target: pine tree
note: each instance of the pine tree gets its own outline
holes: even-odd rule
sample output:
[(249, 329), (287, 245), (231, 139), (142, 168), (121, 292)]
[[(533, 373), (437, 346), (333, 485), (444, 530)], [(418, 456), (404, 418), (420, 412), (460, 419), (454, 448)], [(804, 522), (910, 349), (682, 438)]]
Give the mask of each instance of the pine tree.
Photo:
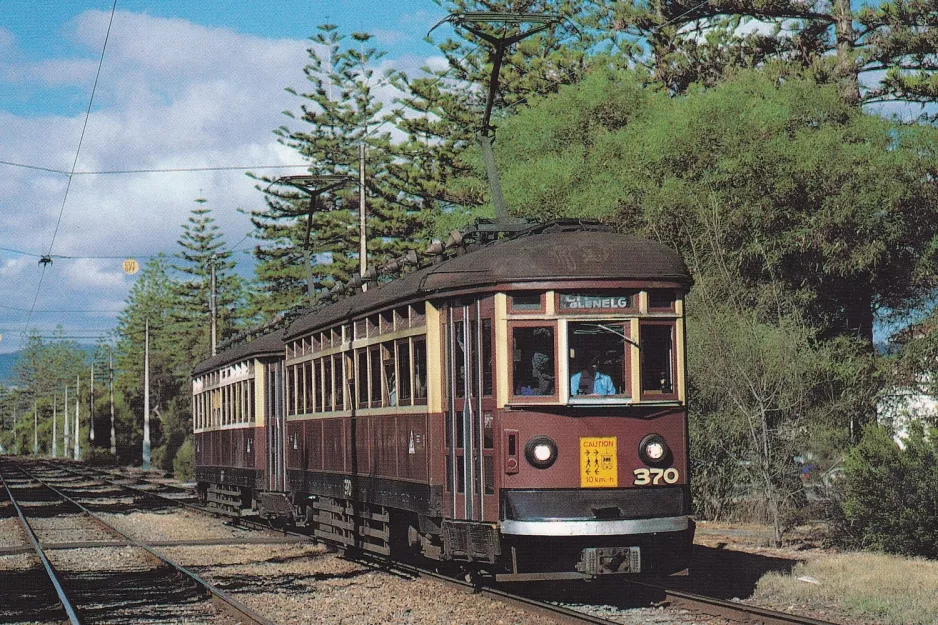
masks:
[(307, 273), (303, 254), (309, 228), (309, 253), (313, 261), (314, 289), (329, 288), (338, 281), (345, 282), (359, 270), (359, 194), (358, 175), (360, 143), (366, 145), (366, 187), (368, 262), (371, 266), (414, 247), (426, 228), (427, 214), (422, 203), (393, 184), (394, 150), (384, 105), (378, 98), (378, 91), (389, 88), (394, 75), (379, 74), (374, 67), (386, 53), (370, 45), (371, 35), (361, 33), (342, 35), (334, 24), (323, 24), (312, 40), (315, 45), (309, 49), (310, 63), (303, 70), (311, 89), (301, 92), (291, 88), (287, 90), (303, 100), (298, 114), (287, 112), (288, 117), (303, 124), (299, 129), (282, 126), (275, 131), (280, 141), (316, 165), (309, 170), (312, 175), (345, 176), (347, 184), (317, 197), (317, 209), (311, 213), (309, 193), (277, 185), (268, 188), (267, 208), (250, 213), (261, 243), (256, 247), (258, 292), (251, 300), (251, 308), (268, 319), (278, 313), (307, 305)]
[(211, 354), (212, 267), (215, 271), (215, 303), (217, 323), (216, 336), (218, 343), (235, 333), (238, 327), (238, 317), (243, 301), (243, 287), (241, 279), (233, 271), (235, 266), (231, 251), (227, 249), (213, 217), (211, 209), (200, 205), (192, 211), (177, 243), (181, 249), (175, 255), (179, 262), (172, 267), (182, 275), (182, 279), (173, 285), (176, 298), (173, 315), (185, 358), (181, 359), (182, 374), (187, 376), (193, 365)]
[(175, 297), (170, 265), (166, 256), (161, 254), (148, 260), (130, 291), (124, 310), (118, 315), (118, 322), (114, 332), (117, 337), (114, 356), (116, 372), (115, 391), (118, 395), (119, 413), (119, 457), (124, 461), (139, 460), (144, 407), (144, 355), (146, 327), (149, 326), (149, 340), (151, 439), (154, 450), (162, 443), (161, 424), (166, 418), (189, 410), (189, 377), (178, 375), (179, 343), (174, 330), (173, 315), (175, 308)]
[(782, 61), (820, 82), (837, 83), (841, 97), (850, 105), (889, 101), (902, 101), (926, 104), (938, 101), (938, 58), (935, 51), (935, 2), (931, 0), (889, 0), (876, 6), (860, 5), (853, 9), (849, 0), (834, 0), (830, 3), (805, 3), (798, 0), (715, 0), (707, 2), (648, 0), (629, 3), (599, 2), (587, 22), (594, 28), (610, 33), (611, 40), (632, 42), (631, 59), (649, 66), (655, 80), (673, 92), (683, 92), (691, 83), (721, 80), (732, 66), (754, 67), (771, 60)]

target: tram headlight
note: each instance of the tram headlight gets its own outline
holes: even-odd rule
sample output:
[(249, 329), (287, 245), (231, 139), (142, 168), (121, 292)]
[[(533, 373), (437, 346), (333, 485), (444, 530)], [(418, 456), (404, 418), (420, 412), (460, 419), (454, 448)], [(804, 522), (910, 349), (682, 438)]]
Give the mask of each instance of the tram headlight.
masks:
[(545, 469), (551, 466), (555, 461), (557, 457), (557, 447), (554, 441), (547, 436), (541, 435), (533, 438), (528, 441), (525, 446), (525, 456), (528, 462), (536, 468)]
[(644, 463), (652, 465), (661, 465), (670, 463), (671, 459), (671, 452), (664, 438), (658, 434), (649, 434), (642, 439), (639, 445), (639, 456)]

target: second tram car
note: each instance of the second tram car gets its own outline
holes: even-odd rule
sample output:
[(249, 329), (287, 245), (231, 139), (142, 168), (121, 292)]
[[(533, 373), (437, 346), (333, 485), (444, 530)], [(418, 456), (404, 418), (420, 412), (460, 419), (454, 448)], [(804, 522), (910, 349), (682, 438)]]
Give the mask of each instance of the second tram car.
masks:
[[(507, 580), (586, 578), (622, 573), (668, 574), (687, 568), (694, 530), (690, 506), (684, 351), (684, 297), (692, 281), (681, 257), (663, 245), (618, 233), (560, 229), (493, 243), (418, 270), (297, 319), (278, 338), (284, 345), (280, 361), (255, 347), (235, 348), (254, 358), (255, 408), (267, 415), (254, 421), (254, 444), (264, 444), (264, 461), (253, 465), (266, 475), (236, 486), (270, 515), (294, 512), (322, 538), (344, 546), (399, 557), (413, 554), (457, 564)], [(222, 485), (212, 441), (235, 425), (197, 420), (199, 480), (205, 493)], [(236, 365), (239, 354), (223, 354), (199, 366), (193, 390), (196, 406), (206, 406), (206, 383), (216, 369)]]

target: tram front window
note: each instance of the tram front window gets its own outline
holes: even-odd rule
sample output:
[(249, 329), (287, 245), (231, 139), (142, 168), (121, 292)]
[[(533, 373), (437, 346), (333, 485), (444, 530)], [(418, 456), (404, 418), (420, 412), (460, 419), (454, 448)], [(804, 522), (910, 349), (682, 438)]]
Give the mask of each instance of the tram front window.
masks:
[(513, 344), (513, 387), (515, 395), (524, 396), (546, 396), (553, 395), (555, 391), (555, 352), (554, 331), (553, 327), (515, 327), (512, 334)]
[(570, 396), (616, 396), (622, 398), (630, 396), (630, 387), (626, 357), (628, 342), (624, 323), (578, 322), (568, 324), (569, 367), (570, 375)]

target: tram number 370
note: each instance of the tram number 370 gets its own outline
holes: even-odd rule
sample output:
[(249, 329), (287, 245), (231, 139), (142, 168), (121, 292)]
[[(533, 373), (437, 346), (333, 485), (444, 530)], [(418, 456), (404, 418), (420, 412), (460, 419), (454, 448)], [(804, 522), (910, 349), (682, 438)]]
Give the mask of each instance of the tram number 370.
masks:
[(662, 481), (666, 484), (673, 484), (677, 482), (679, 478), (679, 473), (677, 469), (672, 467), (667, 469), (655, 468), (645, 468), (635, 469), (633, 473), (635, 477), (634, 481), (634, 485), (638, 486), (651, 485), (659, 485)]

